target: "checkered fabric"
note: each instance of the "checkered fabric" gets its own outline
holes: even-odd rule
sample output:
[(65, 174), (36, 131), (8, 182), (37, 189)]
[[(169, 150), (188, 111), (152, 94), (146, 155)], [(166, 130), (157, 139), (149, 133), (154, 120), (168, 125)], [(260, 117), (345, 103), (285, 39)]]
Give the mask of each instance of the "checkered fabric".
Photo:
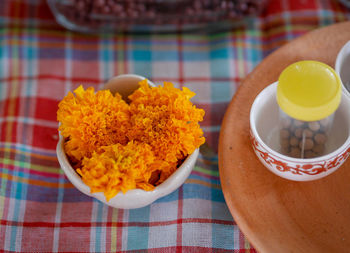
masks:
[[(160, 252), (255, 252), (233, 219), (225, 203), (219, 180), (217, 149), (220, 126), (226, 107), (243, 79), (265, 56), (289, 41), (316, 28), (350, 19), (350, 11), (337, 1), (325, 0), (271, 0), (261, 15), (230, 31), (210, 34), (170, 34), (136, 35), (120, 34), (86, 35), (65, 30), (56, 23), (45, 1), (41, 0), (2, 0), (0, 7), (0, 252), (127, 252), (139, 251)], [(195, 168), (184, 185), (174, 192), (146, 207), (132, 210), (113, 209), (81, 193), (66, 178), (57, 161), (55, 150), (58, 139), (56, 115), (58, 102), (78, 85), (100, 87), (108, 78), (125, 73), (132, 73), (143, 75), (158, 84), (171, 80), (177, 87), (186, 86), (198, 94), (192, 100), (199, 107), (205, 109), (206, 115), (202, 125), (207, 142), (203, 147)]]

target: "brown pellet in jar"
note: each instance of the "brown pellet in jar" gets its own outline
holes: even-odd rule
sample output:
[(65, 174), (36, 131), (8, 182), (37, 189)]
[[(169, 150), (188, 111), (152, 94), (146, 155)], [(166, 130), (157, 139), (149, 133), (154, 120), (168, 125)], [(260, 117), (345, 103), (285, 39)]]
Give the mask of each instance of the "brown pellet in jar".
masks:
[(308, 126), (311, 131), (317, 132), (320, 128), (320, 123), (317, 121), (312, 121), (314, 122), (310, 122), (309, 121)]
[(290, 145), (290, 146), (294, 147), (299, 145), (299, 139), (293, 136), (293, 137), (290, 138), (290, 143), (289, 141)]
[(308, 138), (312, 138), (314, 134), (314, 132), (309, 129), (304, 129), (302, 132), (302, 136)]
[(324, 145), (320, 144), (315, 144), (313, 148), (312, 149), (313, 153), (314, 152), (318, 155), (322, 154), (324, 151)]
[(301, 157), (301, 152), (300, 148), (296, 147), (292, 147), (294, 148), (291, 148), (291, 150), (288, 154), (290, 157), (299, 158)]
[(307, 150), (311, 150), (313, 148), (314, 144), (314, 143), (313, 139), (309, 138), (304, 138), (306, 139), (302, 139), (299, 143), (299, 148), (301, 148), (301, 149), (306, 151)]
[(290, 132), (286, 129), (281, 129), (280, 134), (280, 138), (282, 139), (286, 139), (290, 137)]
[(300, 138), (302, 137), (303, 132), (303, 128), (296, 128), (294, 132), (295, 137)]
[(311, 150), (307, 150), (305, 153), (304, 158), (312, 158), (317, 157), (317, 154), (315, 153)]
[(326, 135), (323, 133), (317, 133), (314, 138), (316, 143), (322, 145), (323, 143), (324, 145), (327, 139)]
[(281, 139), (280, 143), (282, 148), (284, 149), (288, 149), (290, 145), (289, 144), (289, 139), (287, 138), (285, 139)]
[(300, 158), (313, 158), (324, 154), (325, 147), (327, 140), (327, 132), (330, 128), (330, 125), (332, 121), (328, 118), (317, 121), (307, 122), (286, 117), (281, 119), (280, 124), (280, 140), (281, 152), (286, 155), (293, 157)]

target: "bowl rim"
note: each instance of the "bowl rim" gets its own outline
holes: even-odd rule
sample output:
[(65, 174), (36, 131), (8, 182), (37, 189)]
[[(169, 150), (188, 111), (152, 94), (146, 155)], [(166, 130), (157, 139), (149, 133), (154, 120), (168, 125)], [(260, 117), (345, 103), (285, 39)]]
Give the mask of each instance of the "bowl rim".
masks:
[[(350, 131), (347, 138), (342, 145), (335, 150), (330, 153), (314, 158), (308, 158), (306, 159), (289, 157), (278, 152), (269, 147), (261, 138), (257, 130), (256, 125), (256, 114), (257, 116), (256, 110), (258, 109), (257, 105), (259, 101), (268, 95), (273, 94), (273, 90), (277, 89), (278, 80), (264, 88), (255, 98), (250, 110), (250, 126), (251, 132), (253, 136), (260, 145), (270, 154), (280, 159), (290, 163), (305, 164), (317, 163), (326, 161), (335, 158), (340, 155), (348, 149), (350, 145)], [(343, 99), (347, 100), (347, 103), (350, 103), (348, 96), (342, 92), (342, 101)]]
[[(61, 168), (70, 182), (81, 192), (91, 197), (95, 198), (108, 205), (115, 208), (127, 209), (131, 209), (144, 207), (152, 203), (158, 199), (171, 193), (182, 186), (192, 171), (199, 154), (199, 147), (192, 153), (188, 155), (177, 169), (163, 182), (157, 186), (151, 191), (146, 191), (142, 189), (134, 189), (130, 190), (125, 193), (119, 192), (112, 198), (108, 202), (102, 192), (91, 193), (90, 187), (83, 182), (81, 178), (71, 165), (64, 150), (64, 143), (65, 139), (58, 130), (59, 139), (56, 148), (56, 155)], [(149, 86), (156, 87), (154, 83), (145, 77), (135, 74), (122, 74), (110, 78), (106, 83), (113, 79), (134, 78), (140, 81), (146, 79), (147, 79)], [(142, 199), (136, 203), (126, 203), (126, 199), (133, 198), (134, 200), (142, 195)]]

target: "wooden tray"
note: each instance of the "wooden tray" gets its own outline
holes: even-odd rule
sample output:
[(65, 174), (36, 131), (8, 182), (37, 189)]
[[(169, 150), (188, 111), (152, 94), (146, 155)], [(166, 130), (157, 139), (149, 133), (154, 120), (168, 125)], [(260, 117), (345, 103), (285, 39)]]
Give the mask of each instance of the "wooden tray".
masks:
[(277, 80), (280, 73), (287, 65), (300, 60), (319, 60), (334, 67), (336, 56), (341, 47), (350, 39), (350, 22), (344, 22), (313, 31), (293, 41), (277, 50), (260, 63), (252, 73), (248, 76), (240, 87), (230, 104), (225, 114), (220, 135), (219, 146), (219, 168), (222, 187), (227, 205), (236, 222), (248, 239), (259, 252), (300, 252), (350, 252), (350, 160), (332, 174), (322, 179), (309, 182), (294, 182), (278, 177), (267, 170), (259, 161), (255, 155), (251, 146), (249, 136), (249, 112), (254, 99), (263, 88)]

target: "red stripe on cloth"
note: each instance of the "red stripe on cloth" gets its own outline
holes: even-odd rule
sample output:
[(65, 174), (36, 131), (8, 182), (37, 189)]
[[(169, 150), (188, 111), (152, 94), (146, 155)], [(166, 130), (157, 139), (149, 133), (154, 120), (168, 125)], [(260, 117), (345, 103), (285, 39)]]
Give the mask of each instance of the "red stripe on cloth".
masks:
[(219, 176), (210, 175), (197, 171), (192, 171), (191, 174), (200, 176), (201, 177), (209, 179), (218, 180), (219, 180)]
[(56, 148), (57, 142), (57, 128), (45, 127), (43, 127), (38, 125), (34, 125), (33, 132), (33, 136), (34, 136), (32, 145), (35, 147), (43, 148), (44, 149), (53, 150)]
[[(253, 249), (238, 249), (233, 250), (217, 248), (210, 248), (194, 246), (183, 246), (183, 252), (194, 253), (198, 252), (205, 253), (247, 253), (247, 250), (249, 250), (249, 252), (256, 253), (257, 251)], [(149, 248), (148, 247), (147, 252), (158, 253), (172, 253), (176, 250), (177, 246), (170, 246), (168, 247), (153, 248)], [(135, 250), (124, 250), (121, 252), (135, 252)], [(13, 251), (10, 251), (4, 250), (0, 252), (9, 253), (13, 253)], [(23, 253), (32, 253), (32, 251), (20, 251)], [(82, 251), (70, 251), (68, 252), (74, 253), (79, 253)], [(136, 252), (145, 252), (141, 249)], [(66, 252), (68, 251), (58, 251), (61, 252)]]
[[(59, 178), (60, 176), (58, 168), (56, 172), (52, 172), (40, 171), (26, 167), (21, 167), (21, 172), (29, 174), (30, 176), (34, 176), (35, 175), (50, 178)], [(14, 180), (16, 181), (20, 179), (25, 181), (27, 183), (35, 185), (46, 186), (47, 187), (58, 187), (58, 184), (55, 183), (47, 184), (49, 182), (44, 182), (44, 184), (42, 185), (40, 183), (40, 181), (33, 180), (21, 177), (17, 177), (13, 178), (12, 175), (7, 174), (9, 173), (4, 173), (0, 172), (0, 176), (4, 176), (9, 177), (8, 179)], [(9, 171), (13, 171), (18, 170), (18, 165), (11, 164), (7, 164), (7, 168)], [(4, 157), (5, 152), (1, 152), (0, 157)], [(65, 187), (72, 188), (70, 184), (65, 186)], [(56, 169), (60, 165), (56, 164), (58, 165), (54, 168)], [(10, 159), (14, 161), (14, 159), (10, 158)]]
[(3, 82), (10, 82), (16, 80), (20, 81), (23, 80), (33, 80), (52, 79), (60, 80), (63, 82), (69, 81), (73, 82), (82, 83), (91, 83), (96, 84), (101, 83), (101, 80), (96, 78), (92, 78), (74, 77), (68, 78), (63, 76), (48, 74), (40, 74), (42, 75), (30, 76), (13, 76), (5, 78), (1, 78), (0, 81)]
[[(195, 246), (182, 246), (182, 248), (183, 252), (194, 253), (200, 252), (201, 253), (224, 253), (228, 252), (232, 253), (233, 252), (235, 253), (246, 252), (246, 249), (242, 249), (242, 251), (238, 251), (234, 250), (234, 251), (226, 249), (216, 248), (211, 248)], [(169, 246), (171, 247), (152, 248), (147, 248), (148, 252), (157, 253), (173, 253), (179, 247), (175, 246)], [(133, 251), (125, 251), (128, 252), (135, 252)]]
[(184, 76), (177, 78), (172, 77), (162, 78), (154, 78), (151, 80), (155, 82), (160, 81), (173, 81), (180, 82), (182, 81), (186, 86), (186, 82), (233, 82), (237, 83), (241, 82), (242, 79), (239, 77), (196, 77), (185, 77)]
[(268, 13), (271, 14), (278, 13), (282, 12), (282, 4), (281, 2), (283, 1), (277, 0), (270, 0), (266, 2), (268, 3), (268, 4), (265, 9), (267, 14)]
[(36, 104), (35, 117), (38, 119), (42, 119), (50, 121), (57, 122), (57, 118), (56, 113), (58, 109), (58, 101), (47, 98), (42, 98), (38, 97), (36, 100)]
[(178, 193), (178, 209), (177, 218), (178, 216), (177, 225), (177, 236), (176, 243), (177, 247), (176, 248), (176, 252), (182, 252), (182, 225), (183, 209), (183, 187), (180, 187)]
[[(52, 250), (53, 242), (53, 229), (49, 228), (30, 228), (24, 227), (21, 231), (21, 235), (20, 239), (18, 239), (21, 243), (20, 251), (15, 251), (18, 252), (23, 252), (27, 251), (32, 252), (44, 252), (44, 251), (48, 252)], [(16, 230), (19, 231), (19, 228)], [(18, 236), (18, 232), (17, 233)]]
[(106, 226), (115, 225), (117, 226), (117, 232), (116, 230), (117, 236), (116, 245), (116, 249), (118, 252), (122, 250), (123, 248), (122, 241), (123, 241), (122, 237), (123, 233), (123, 226), (119, 225), (123, 223), (123, 219), (124, 211), (123, 209), (118, 209), (118, 214), (117, 218), (118, 222), (117, 223), (107, 222), (108, 223), (104, 225)]
[(240, 230), (239, 232), (239, 248), (242, 249), (244, 248), (245, 244), (245, 238), (242, 232)]
[(289, 7), (290, 11), (305, 10), (312, 10), (317, 9), (317, 4), (316, 6), (315, 0), (310, 0), (306, 1), (302, 0), (295, 0), (293, 1), (289, 1)]
[[(76, 83), (87, 83), (98, 84), (102, 83), (108, 80), (103, 80), (96, 78), (74, 77), (69, 78), (62, 76), (50, 74), (40, 74), (42, 75), (30, 76), (13, 76), (4, 78), (0, 78), (0, 82), (10, 82), (16, 80), (16, 81), (29, 80), (40, 80), (51, 79), (60, 80), (63, 82), (70, 81)], [(192, 82), (237, 82), (241, 82), (243, 78), (237, 77), (182, 77), (179, 76), (178, 78), (174, 77), (162, 78), (153, 78), (152, 81), (157, 82), (162, 81), (183, 82), (181, 83)], [(126, 65), (126, 70), (128, 71), (127, 63)]]
[(17, 122), (13, 122), (9, 121), (11, 122), (4, 122), (0, 123), (0, 141), (3, 142), (11, 142), (16, 143), (17, 141), (17, 136), (18, 124)]
[[(18, 97), (13, 97), (11, 98), (11, 87), (8, 92), (7, 97), (10, 97), (10, 98), (5, 99), (3, 103), (2, 102), (4, 109), (4, 114), (1, 116), (4, 117), (11, 116), (15, 116), (19, 115), (19, 110), (20, 98)], [(19, 90), (18, 92), (20, 92)]]
[[(73, 252), (77, 250), (81, 252), (91, 252), (90, 249), (90, 242), (96, 238), (96, 237), (91, 238), (90, 234), (91, 234), (89, 229), (83, 228), (74, 228), (73, 232), (71, 228), (67, 227), (59, 230), (59, 239), (58, 252)], [(32, 251), (35, 252), (45, 252), (45, 248), (43, 247), (37, 251)], [(34, 237), (29, 238), (33, 241)], [(32, 231), (32, 228), (28, 229)], [(45, 238), (44, 236), (41, 238)]]
[[(1, 253), (12, 253), (15, 251), (1, 250)], [(33, 251), (22, 251), (21, 249), (21, 253), (33, 253)], [(74, 253), (76, 252), (71, 252)]]
[(9, 12), (9, 16), (13, 18), (17, 18), (24, 17), (23, 12), (21, 14), (21, 10), (25, 8), (26, 4), (25, 3), (21, 3), (18, 1), (13, 1), (11, 5), (10, 4)]
[[(68, 227), (116, 227), (120, 229), (124, 227), (144, 227), (167, 226), (176, 224), (191, 223), (200, 223), (213, 224), (226, 225), (231, 226), (237, 224), (233, 221), (219, 220), (215, 219), (195, 218), (180, 218), (176, 220), (166, 221), (142, 222), (123, 222), (123, 210), (119, 208), (118, 218), (118, 222), (63, 222), (59, 223), (51, 222), (20, 222), (8, 220), (1, 220), (0, 223), (2, 225), (11, 226), (34, 227), (61, 227), (59, 228)], [(118, 235), (118, 229), (117, 232), (117, 239), (121, 239)], [(181, 234), (181, 242), (182, 240), (182, 233)], [(181, 203), (181, 210), (183, 205)], [(183, 212), (181, 211), (181, 217)], [(180, 230), (182, 231), (182, 226)]]

